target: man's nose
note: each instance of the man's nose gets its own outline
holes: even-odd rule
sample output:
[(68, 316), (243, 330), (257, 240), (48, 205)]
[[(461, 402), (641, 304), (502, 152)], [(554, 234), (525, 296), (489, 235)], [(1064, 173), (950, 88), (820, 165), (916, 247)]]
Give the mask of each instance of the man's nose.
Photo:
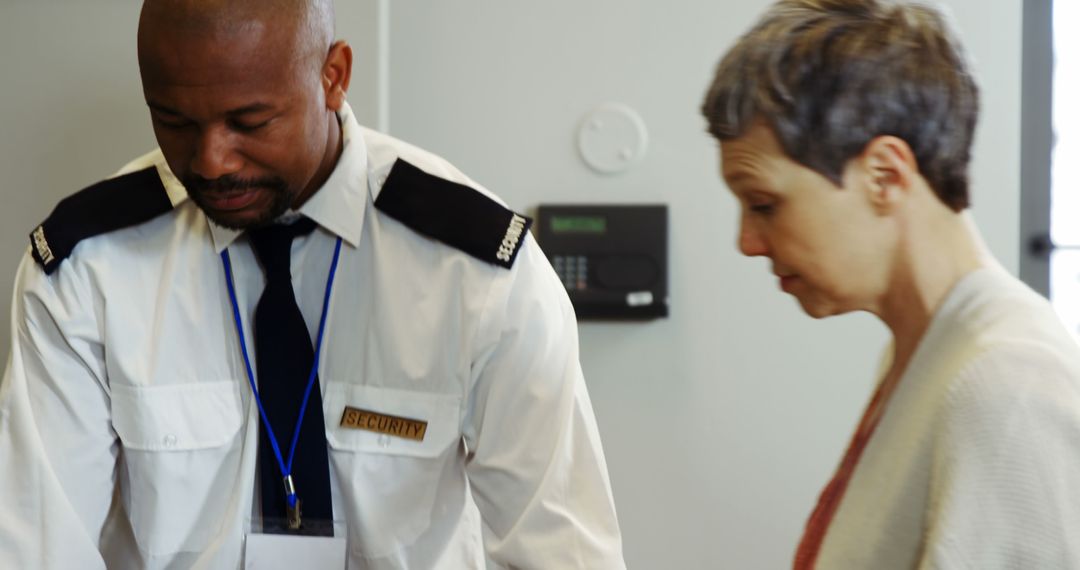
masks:
[(190, 166), (193, 172), (206, 179), (211, 180), (217, 179), (223, 176), (239, 172), (242, 167), (242, 160), (236, 150), (232, 135), (223, 128), (209, 127), (202, 132)]

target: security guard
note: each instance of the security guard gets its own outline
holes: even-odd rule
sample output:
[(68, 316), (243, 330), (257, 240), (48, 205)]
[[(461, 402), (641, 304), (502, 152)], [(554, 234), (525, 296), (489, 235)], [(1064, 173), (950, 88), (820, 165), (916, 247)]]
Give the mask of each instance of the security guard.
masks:
[(574, 314), (560, 283), (528, 232), (530, 222), (437, 156), (359, 126), (345, 101), (352, 60), (349, 45), (334, 39), (330, 0), (146, 0), (139, 25), (139, 62), (159, 149), (131, 163), (116, 176), (69, 197), (31, 235), (31, 247), (17, 275), (12, 353), (0, 391), (0, 560), (14, 568), (256, 568), (298, 557), (305, 567), (464, 569), (485, 567), (583, 569), (623, 568), (620, 536), (602, 450), (579, 363)]

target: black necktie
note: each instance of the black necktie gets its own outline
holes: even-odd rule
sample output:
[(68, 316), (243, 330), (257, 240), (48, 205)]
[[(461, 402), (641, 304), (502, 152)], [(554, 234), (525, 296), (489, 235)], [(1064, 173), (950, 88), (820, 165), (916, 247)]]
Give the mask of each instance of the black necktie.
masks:
[[(278, 442), (283, 461), (287, 464), (289, 451), (314, 358), (313, 344), (293, 290), (290, 267), (291, 246), (294, 236), (310, 233), (316, 224), (305, 218), (291, 225), (275, 224), (250, 232), (252, 246), (265, 271), (266, 285), (256, 307), (254, 320), (258, 390), (265, 411)], [(286, 495), (284, 481), (264, 426), (260, 421), (260, 449), (259, 457), (264, 532), (294, 532), (325, 535), (333, 535), (329, 472), (322, 401), (319, 381), (316, 377), (301, 425), (292, 466), (292, 479), (301, 502), (302, 527), (299, 531), (287, 529)]]

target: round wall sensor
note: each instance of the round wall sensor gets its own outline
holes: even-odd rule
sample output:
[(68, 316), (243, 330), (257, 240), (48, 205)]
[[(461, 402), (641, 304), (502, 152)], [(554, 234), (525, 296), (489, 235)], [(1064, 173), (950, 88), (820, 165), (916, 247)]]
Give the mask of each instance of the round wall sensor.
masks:
[(585, 117), (578, 129), (578, 147), (584, 161), (596, 171), (607, 174), (623, 172), (644, 156), (647, 148), (647, 133), (645, 124), (638, 113), (628, 106), (618, 103), (605, 103), (596, 108)]

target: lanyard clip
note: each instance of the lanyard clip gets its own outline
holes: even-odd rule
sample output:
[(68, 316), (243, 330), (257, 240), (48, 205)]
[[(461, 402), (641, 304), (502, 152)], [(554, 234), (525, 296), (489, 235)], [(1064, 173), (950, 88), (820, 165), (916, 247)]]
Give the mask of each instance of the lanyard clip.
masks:
[(286, 496), (286, 512), (288, 529), (293, 530), (299, 530), (301, 527), (301, 500), (297, 497), (294, 483), (291, 474), (283, 478)]
[(299, 498), (295, 498), (292, 505), (287, 504), (286, 509), (288, 530), (299, 530), (301, 527), (301, 501)]

